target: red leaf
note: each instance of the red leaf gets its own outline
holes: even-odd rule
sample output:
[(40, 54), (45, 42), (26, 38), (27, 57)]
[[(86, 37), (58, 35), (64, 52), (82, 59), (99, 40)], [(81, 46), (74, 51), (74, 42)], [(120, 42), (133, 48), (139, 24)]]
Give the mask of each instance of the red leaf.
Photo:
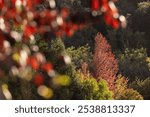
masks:
[[(72, 28), (72, 24), (71, 23), (67, 23), (65, 28), (65, 32), (67, 36), (71, 37), (74, 33), (74, 29)], [(74, 26), (74, 28), (75, 28), (75, 27)]]
[(111, 23), (113, 28), (116, 29), (120, 28), (119, 27), (119, 21), (117, 19), (113, 19)]
[(0, 50), (3, 46), (3, 42), (4, 40), (1, 34), (0, 37)]
[(26, 37), (30, 37), (31, 35), (35, 34), (36, 30), (36, 28), (32, 26), (27, 25), (24, 30), (24, 34)]
[(39, 86), (44, 84), (44, 80), (42, 75), (41, 74), (37, 74), (34, 78), (33, 81), (36, 86)]
[(27, 6), (29, 9), (38, 4), (42, 1), (40, 0), (27, 0)]
[(16, 9), (13, 8), (6, 11), (8, 12), (5, 14), (5, 18), (8, 19), (15, 19), (18, 14), (17, 15)]
[(16, 1), (17, 0), (11, 0), (13, 5), (15, 5)]
[(43, 64), (41, 68), (45, 71), (48, 72), (52, 70), (53, 68), (51, 63), (47, 63)]
[(112, 20), (111, 16), (108, 14), (107, 13), (104, 17), (104, 19), (107, 25), (110, 25)]
[[(37, 4), (41, 3), (42, 0), (33, 0), (35, 4)], [(31, 0), (29, 0), (29, 1), (30, 1)]]
[(107, 4), (108, 2), (108, 0), (101, 0), (102, 4)]
[(4, 0), (0, 0), (0, 9), (4, 7)]
[(99, 10), (100, 6), (100, 1), (98, 0), (92, 0), (91, 7), (93, 11), (95, 11)]
[(27, 60), (27, 64), (30, 65), (31, 65), (31, 67), (35, 70), (37, 70), (39, 68), (39, 64), (36, 58), (34, 57), (29, 57)]
[(65, 18), (69, 15), (69, 10), (65, 8), (64, 7), (61, 11), (61, 15), (64, 19)]
[(103, 12), (106, 12), (110, 10), (110, 6), (109, 8), (108, 3), (109, 2), (103, 1), (102, 0)]

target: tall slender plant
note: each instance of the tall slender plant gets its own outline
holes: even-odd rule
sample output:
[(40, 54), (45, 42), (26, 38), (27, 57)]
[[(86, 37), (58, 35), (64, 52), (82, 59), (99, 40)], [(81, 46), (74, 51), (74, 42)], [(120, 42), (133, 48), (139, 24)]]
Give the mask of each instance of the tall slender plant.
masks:
[(107, 41), (105, 37), (103, 37), (101, 33), (98, 33), (95, 38), (95, 51), (93, 60), (94, 68), (94, 74), (98, 81), (101, 78), (105, 79), (108, 83), (111, 90), (112, 89), (114, 85), (114, 80), (118, 71), (118, 64), (117, 60), (116, 60), (114, 55), (111, 51), (111, 47)]

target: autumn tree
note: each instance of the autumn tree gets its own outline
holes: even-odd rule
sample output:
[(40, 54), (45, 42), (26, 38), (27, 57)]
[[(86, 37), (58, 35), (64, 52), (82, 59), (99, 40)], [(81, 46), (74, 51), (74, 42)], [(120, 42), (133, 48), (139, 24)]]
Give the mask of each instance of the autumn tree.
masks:
[(98, 81), (101, 78), (105, 79), (108, 82), (110, 89), (113, 88), (114, 84), (114, 79), (115, 81), (116, 74), (118, 70), (118, 64), (117, 60), (116, 60), (114, 55), (111, 51), (111, 47), (108, 43), (105, 37), (103, 37), (101, 33), (98, 33), (95, 38), (95, 51), (93, 60), (94, 68), (94, 72), (95, 76), (97, 79)]

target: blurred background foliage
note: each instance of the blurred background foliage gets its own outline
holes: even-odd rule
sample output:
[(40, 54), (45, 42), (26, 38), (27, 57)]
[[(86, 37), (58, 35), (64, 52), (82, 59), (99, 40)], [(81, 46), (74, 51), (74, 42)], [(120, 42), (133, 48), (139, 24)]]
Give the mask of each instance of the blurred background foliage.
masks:
[[(45, 58), (53, 64), (53, 68), (57, 71), (55, 77), (50, 77), (43, 71), (30, 70), (25, 72), (30, 79), (31, 75), (37, 75), (38, 71), (38, 80), (37, 82), (36, 77), (34, 81), (29, 82), (23, 79), (17, 77), (10, 78), (5, 71), (8, 71), (9, 66), (4, 67), (3, 69), (0, 67), (0, 86), (1, 84), (0, 93), (2, 89), (8, 90), (9, 89), (12, 94), (13, 99), (64, 99), (68, 100), (72, 99), (83, 100), (100, 100), (98, 99), (106, 100), (110, 99), (123, 100), (140, 100), (144, 99), (149, 100), (150, 98), (150, 31), (150, 2), (146, 0), (119, 0), (114, 4), (116, 4), (121, 14), (125, 15), (127, 19), (127, 28), (124, 29), (120, 28), (116, 30), (105, 24), (103, 19), (95, 24), (91, 24), (87, 27), (82, 29), (78, 29), (72, 36), (65, 36), (61, 39), (59, 38), (55, 38), (55, 36), (49, 32), (43, 36), (38, 34), (35, 35), (36, 44), (41, 52), (45, 55)], [(101, 32), (104, 36), (112, 50), (113, 51), (109, 50), (108, 58), (106, 57), (107, 61), (110, 62), (109, 57), (110, 55), (114, 56), (115, 60), (117, 61), (118, 69), (117, 74), (115, 71), (115, 78), (113, 81), (114, 88), (111, 90), (107, 80), (101, 77), (99, 79), (95, 78), (94, 73), (95, 66), (93, 64), (93, 58), (95, 51), (95, 41), (94, 39), (97, 33), (97, 32)], [(73, 14), (76, 7), (76, 12), (80, 12), (80, 16), (90, 9), (90, 0), (64, 0), (60, 1), (58, 0), (57, 3), (60, 8), (65, 6), (70, 8)], [(46, 86), (39, 87), (37, 92), (37, 84), (39, 80)], [(104, 69), (101, 65), (99, 69), (106, 70), (109, 65), (106, 64), (106, 66)], [(0, 61), (0, 66), (4, 66), (6, 64)], [(17, 43), (15, 47), (19, 47), (23, 46)], [(16, 28), (17, 31), (21, 31), (20, 27)], [(54, 76), (53, 72), (49, 74)], [(7, 60), (6, 63), (10, 62), (10, 60)], [(72, 58), (68, 58), (69, 55)]]

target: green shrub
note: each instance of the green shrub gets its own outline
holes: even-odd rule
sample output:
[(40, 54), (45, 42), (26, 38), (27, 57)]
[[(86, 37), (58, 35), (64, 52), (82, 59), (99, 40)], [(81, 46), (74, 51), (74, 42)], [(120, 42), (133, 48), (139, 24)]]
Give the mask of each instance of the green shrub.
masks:
[(143, 97), (139, 94), (140, 93), (135, 90), (131, 89), (130, 89), (126, 89), (126, 90), (120, 97), (121, 100), (143, 100)]
[(129, 81), (134, 81), (136, 78), (137, 77), (140, 79), (144, 79), (149, 76), (150, 76), (149, 68), (148, 67), (148, 63), (146, 61), (147, 56), (146, 49), (142, 48), (138, 49), (126, 49), (124, 53), (119, 55), (119, 69), (122, 75), (129, 78)]
[(146, 45), (146, 49), (147, 47), (148, 52), (150, 52), (150, 45), (149, 47), (150, 43), (150, 39), (149, 41), (150, 35), (149, 31), (150, 27), (150, 21), (149, 23), (150, 19), (150, 15), (149, 17), (150, 11), (150, 1), (145, 1), (147, 2), (142, 2), (138, 3), (138, 6), (135, 12), (132, 17), (132, 26), (133, 30), (137, 31), (137, 30), (141, 32), (144, 32), (145, 34), (145, 40), (144, 38)]
[(143, 99), (142, 95), (138, 94), (140, 93), (135, 90), (131, 88), (128, 88), (128, 83), (127, 85), (128, 81), (125, 77), (121, 76), (123, 75), (118, 75), (118, 76), (115, 82), (115, 87), (113, 91), (114, 93), (114, 98), (117, 100), (142, 100)]
[(150, 72), (150, 57), (148, 57), (147, 56), (146, 61), (148, 65), (149, 69)]
[(137, 79), (130, 84), (130, 87), (133, 88), (133, 89), (138, 91), (144, 98), (144, 99), (149, 100), (150, 100), (150, 77), (146, 78), (148, 79), (142, 80)]
[(77, 68), (81, 68), (81, 65), (85, 62), (89, 64), (89, 66), (92, 60), (92, 53), (90, 51), (90, 47), (87, 45), (84, 46), (82, 46), (78, 48), (73, 47), (73, 46), (66, 49), (66, 51), (70, 56), (72, 60), (72, 61), (75, 65)]
[(106, 100), (113, 99), (113, 94), (109, 89), (107, 82), (105, 80), (101, 79), (97, 82), (95, 78), (94, 78), (90, 75), (86, 75), (80, 72), (79, 72), (77, 76), (78, 90), (76, 90), (76, 94), (77, 98), (76, 96), (77, 99), (88, 100)]

